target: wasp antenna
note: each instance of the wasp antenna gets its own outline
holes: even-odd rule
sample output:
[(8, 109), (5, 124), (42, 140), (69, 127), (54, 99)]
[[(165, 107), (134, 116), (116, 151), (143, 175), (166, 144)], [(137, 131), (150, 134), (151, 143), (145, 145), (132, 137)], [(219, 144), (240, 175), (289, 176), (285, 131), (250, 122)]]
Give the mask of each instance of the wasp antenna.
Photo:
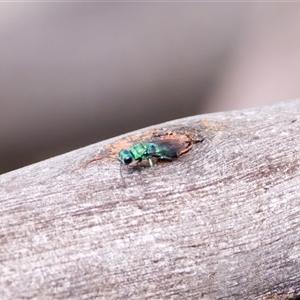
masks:
[(120, 176), (124, 185), (125, 188), (126, 186), (126, 184), (122, 174), (122, 164), (120, 164)]

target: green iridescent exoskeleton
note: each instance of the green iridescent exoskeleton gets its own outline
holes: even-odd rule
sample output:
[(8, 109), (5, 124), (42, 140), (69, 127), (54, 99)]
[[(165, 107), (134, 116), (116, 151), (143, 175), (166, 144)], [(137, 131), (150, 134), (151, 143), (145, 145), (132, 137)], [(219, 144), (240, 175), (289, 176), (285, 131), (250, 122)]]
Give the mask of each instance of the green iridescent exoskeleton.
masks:
[(119, 156), (118, 160), (121, 162), (120, 167), (120, 174), (125, 186), (126, 185), (122, 175), (121, 168), (122, 165), (128, 165), (135, 161), (140, 162), (143, 160), (148, 160), (150, 167), (154, 166), (152, 159), (153, 158), (160, 160), (166, 160), (171, 161), (175, 158), (178, 157), (185, 148), (182, 144), (176, 140), (165, 139), (163, 140), (159, 140), (154, 142), (146, 143), (139, 143), (135, 145), (128, 149), (124, 149), (119, 152)]
[(127, 165), (134, 161), (140, 162), (143, 160), (147, 160), (152, 168), (153, 164), (152, 158), (154, 157), (160, 160), (171, 160), (174, 158), (178, 157), (180, 153), (183, 149), (183, 145), (176, 140), (170, 140), (164, 139), (166, 140), (161, 140), (150, 143), (139, 143), (135, 145), (129, 149), (124, 149), (119, 152), (119, 161), (123, 164)]
[(142, 161), (143, 159), (147, 159), (147, 157), (145, 157), (145, 154), (147, 150), (147, 144), (143, 143), (139, 143), (128, 149), (124, 149), (119, 152), (119, 162), (120, 160), (121, 164), (125, 164), (127, 165), (134, 161)]
[(178, 157), (183, 148), (184, 148), (183, 145), (178, 142), (174, 140), (163, 140), (155, 143), (151, 143), (147, 144), (147, 149), (144, 155), (148, 160), (151, 167), (153, 166), (153, 164), (151, 158), (154, 157), (158, 158), (160, 160), (167, 160), (172, 161), (172, 159)]

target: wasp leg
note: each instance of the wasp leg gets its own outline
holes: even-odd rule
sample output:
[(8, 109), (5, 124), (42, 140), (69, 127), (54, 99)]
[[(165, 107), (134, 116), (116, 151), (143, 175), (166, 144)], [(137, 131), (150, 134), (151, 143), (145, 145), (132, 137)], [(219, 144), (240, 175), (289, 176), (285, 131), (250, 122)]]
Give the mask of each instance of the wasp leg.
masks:
[(122, 172), (122, 167), (121, 169), (122, 165), (121, 163), (120, 165), (120, 176), (123, 183), (124, 187), (126, 187), (126, 183), (123, 177)]
[(150, 167), (153, 167), (154, 166), (153, 162), (151, 158), (148, 158), (148, 160)]

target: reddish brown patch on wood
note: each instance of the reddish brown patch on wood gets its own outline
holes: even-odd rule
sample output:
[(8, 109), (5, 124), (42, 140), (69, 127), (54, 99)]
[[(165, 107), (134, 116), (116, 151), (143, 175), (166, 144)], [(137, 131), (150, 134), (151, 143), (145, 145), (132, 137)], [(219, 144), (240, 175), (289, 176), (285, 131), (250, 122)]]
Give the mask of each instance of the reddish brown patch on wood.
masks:
[(141, 142), (149, 143), (150, 142), (154, 142), (158, 140), (174, 140), (182, 144), (182, 150), (178, 154), (178, 156), (185, 154), (191, 150), (193, 144), (204, 141), (204, 138), (199, 133), (196, 129), (184, 127), (185, 126), (176, 126), (166, 129), (157, 129), (149, 130), (144, 132), (140, 135), (134, 134), (128, 136), (113, 143), (104, 146), (102, 150), (100, 150), (99, 154), (91, 160), (83, 164), (80, 168), (85, 167), (91, 163), (102, 160), (103, 161), (107, 161), (111, 159), (117, 159), (120, 151), (124, 149), (129, 149), (134, 145)]
[(209, 120), (203, 120), (202, 122), (203, 126), (208, 127), (209, 127), (210, 123)]

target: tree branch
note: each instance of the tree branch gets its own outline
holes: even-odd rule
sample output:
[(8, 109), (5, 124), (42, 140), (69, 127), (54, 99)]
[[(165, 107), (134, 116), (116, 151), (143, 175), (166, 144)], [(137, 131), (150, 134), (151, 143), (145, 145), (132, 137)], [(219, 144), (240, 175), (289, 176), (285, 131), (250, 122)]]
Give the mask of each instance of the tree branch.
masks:
[[(0, 299), (83, 299), (87, 298), (120, 299), (269, 299), (288, 299), (298, 293), (300, 288), (300, 198), (299, 194), (300, 178), (300, 100), (295, 100), (266, 107), (197, 116), (174, 121), (137, 131), (128, 140), (126, 135), (86, 147), (0, 176), (0, 236), (1, 240), (0, 257), (1, 262)], [(121, 146), (130, 147), (136, 141), (154, 138), (158, 135), (181, 139), (184, 135), (191, 136), (190, 148), (177, 159), (171, 162), (159, 162), (152, 169), (142, 164), (141, 169), (121, 167), (126, 187), (120, 177), (118, 160), (108, 158), (116, 156)], [(96, 156), (102, 159), (83, 166)]]

